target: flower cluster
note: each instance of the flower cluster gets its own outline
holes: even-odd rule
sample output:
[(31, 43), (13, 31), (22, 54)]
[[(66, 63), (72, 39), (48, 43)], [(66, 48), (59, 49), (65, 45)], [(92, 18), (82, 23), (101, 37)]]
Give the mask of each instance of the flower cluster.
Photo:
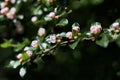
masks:
[[(31, 58), (33, 54), (36, 55), (36, 53), (33, 53), (40, 49), (40, 50), (44, 51), (42, 53), (43, 55), (45, 50), (49, 50), (51, 47), (51, 46), (59, 44), (59, 45), (66, 40), (63, 39), (65, 38), (69, 40), (67, 41), (71, 40), (75, 40), (77, 38), (74, 38), (74, 37), (79, 35), (80, 29), (80, 27), (76, 26), (77, 27), (73, 27), (72, 30), (72, 31), (64, 32), (56, 34), (51, 34), (45, 37), (45, 38), (42, 42), (41, 39), (42, 37), (43, 39), (46, 33), (46, 29), (42, 27), (41, 26), (38, 30), (38, 34), (36, 35), (38, 35), (36, 39), (37, 40), (34, 40), (32, 41), (30, 46), (29, 47), (27, 46), (25, 47), (23, 52), (18, 54), (17, 57), (17, 58), (20, 62), (24, 61), (23, 62), (29, 59), (30, 59), (30, 56)], [(74, 35), (73, 31), (75, 31), (77, 32), (77, 35)]]
[(13, 0), (4, 0), (6, 1), (2, 2), (0, 6), (1, 6), (0, 9), (1, 7), (0, 14), (6, 15), (5, 16), (9, 19), (14, 19), (16, 12), (16, 8), (14, 7), (9, 8), (8, 6), (10, 3), (14, 4)]
[[(64, 44), (69, 44), (72, 49), (76, 49), (75, 48), (80, 41), (87, 40), (91, 40), (95, 42), (99, 45), (103, 47), (106, 47), (110, 41), (110, 39), (113, 40), (113, 39), (116, 40), (120, 33), (119, 22), (117, 21), (112, 24), (109, 29), (103, 29), (100, 23), (97, 22), (91, 25), (89, 31), (87, 32), (82, 33), (80, 26), (78, 23), (74, 23), (71, 27), (71, 30), (66, 31), (58, 31), (54, 29), (58, 28), (62, 28), (66, 27), (69, 23), (69, 21), (66, 17), (68, 14), (72, 12), (72, 10), (69, 10), (67, 6), (62, 6), (58, 3), (56, 1), (58, 0), (39, 0), (31, 2), (33, 1), (31, 0), (3, 0), (5, 1), (0, 4), (0, 15), (3, 15), (7, 17), (7, 18), (12, 20), (19, 32), (23, 30), (22, 22), (27, 21), (29, 22), (25, 24), (30, 24), (30, 26), (37, 26), (37, 28), (39, 28), (35, 36), (34, 35), (34, 40), (28, 45), (23, 44), (21, 49), (24, 49), (21, 51), (22, 50), (17, 51), (19, 52), (16, 57), (18, 59), (15, 61), (10, 62), (13, 68), (16, 68), (16, 63), (18, 63), (17, 66), (19, 66), (20, 65), (25, 67), (27, 64), (25, 63), (28, 63), (35, 62), (37, 58), (41, 58), (45, 56), (43, 55), (53, 54), (55, 49), (56, 48)], [(18, 4), (22, 4), (22, 2), (26, 2), (33, 5), (30, 10), (26, 9), (27, 10), (31, 12), (32, 13), (25, 15), (27, 14), (22, 13), (22, 16), (20, 16), (16, 13), (22, 8), (20, 6), (18, 10)], [(25, 69), (21, 67), (20, 71)], [(24, 19), (23, 17), (28, 18), (24, 20), (22, 19)], [(99, 36), (101, 38), (98, 40)], [(29, 27), (26, 25), (25, 25), (25, 26)], [(29, 14), (29, 19), (28, 17)], [(73, 44), (72, 46), (70, 45)], [(20, 74), (21, 76), (21, 71)], [(22, 76), (24, 76), (23, 74)], [(20, 19), (22, 20), (19, 20)], [(34, 25), (31, 25), (32, 24)]]

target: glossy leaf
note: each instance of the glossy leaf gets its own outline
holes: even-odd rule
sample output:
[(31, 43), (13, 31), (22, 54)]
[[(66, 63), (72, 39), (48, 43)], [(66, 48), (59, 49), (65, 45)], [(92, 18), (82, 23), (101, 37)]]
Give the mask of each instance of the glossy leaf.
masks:
[(68, 24), (68, 20), (66, 19), (63, 19), (61, 20), (60, 21), (57, 25), (56, 23), (56, 26), (66, 26)]
[(108, 46), (109, 42), (109, 40), (107, 36), (105, 35), (103, 36), (102, 37), (100, 40), (96, 40), (96, 44), (102, 47), (106, 48)]

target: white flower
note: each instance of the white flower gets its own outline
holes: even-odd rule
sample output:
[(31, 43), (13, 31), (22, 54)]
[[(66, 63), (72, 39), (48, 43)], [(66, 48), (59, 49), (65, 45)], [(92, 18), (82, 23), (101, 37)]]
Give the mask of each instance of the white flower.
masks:
[(43, 36), (46, 32), (45, 28), (39, 28), (38, 33), (39, 36)]
[(30, 58), (33, 54), (33, 51), (26, 51), (26, 53)]
[(73, 38), (72, 32), (67, 32), (66, 34), (66, 38), (71, 39)]
[(90, 33), (93, 34), (99, 34), (102, 30), (102, 29), (101, 25), (94, 25), (90, 27)]
[(38, 48), (38, 41), (37, 40), (33, 40), (31, 44), (32, 47), (37, 48)]
[(36, 22), (37, 21), (37, 17), (35, 16), (34, 15), (31, 19), (32, 22)]

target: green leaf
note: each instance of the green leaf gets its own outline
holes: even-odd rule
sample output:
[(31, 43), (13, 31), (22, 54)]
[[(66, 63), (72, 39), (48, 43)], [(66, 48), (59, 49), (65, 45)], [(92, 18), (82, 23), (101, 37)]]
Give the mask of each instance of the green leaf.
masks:
[(24, 60), (28, 59), (28, 55), (25, 53), (22, 54), (22, 59)]
[(120, 48), (120, 35), (118, 35), (118, 37), (115, 42), (116, 42), (116, 43)]
[(74, 50), (77, 46), (79, 42), (82, 38), (84, 36), (80, 36), (75, 42), (69, 45), (69, 47), (73, 49)]
[(31, 42), (27, 39), (23, 39), (22, 45), (23, 44), (25, 44), (26, 45), (30, 43)]
[(34, 23), (37, 24), (45, 24), (47, 22), (51, 21), (52, 19), (47, 17), (46, 16), (44, 20), (40, 20)]
[(107, 35), (103, 35), (101, 39), (100, 40), (96, 40), (96, 44), (102, 47), (106, 48), (107, 47), (109, 43), (109, 39), (108, 39)]
[(16, 68), (21, 64), (20, 61), (15, 61), (11, 60), (8, 66), (9, 67), (11, 67), (15, 69)]
[(34, 15), (38, 15), (39, 9), (40, 11), (41, 6), (37, 6), (39, 7), (33, 9), (33, 13)]
[(61, 20), (60, 21), (60, 22), (55, 25), (57, 26), (66, 26), (68, 24), (68, 20), (67, 19), (63, 19)]
[(22, 67), (19, 72), (19, 75), (22, 77), (24, 77), (26, 73), (26, 68)]
[(29, 47), (29, 50), (32, 51), (36, 50), (37, 49), (33, 47)]
[(79, 23), (75, 22), (76, 23), (73, 23), (72, 27), (79, 26), (80, 26)]
[(21, 43), (17, 43), (19, 44), (15, 45), (14, 51), (18, 52), (18, 51), (22, 50), (25, 46), (29, 44), (31, 42), (27, 39), (23, 39), (25, 40)]
[(17, 18), (21, 20), (24, 19), (24, 15), (18, 15)]
[(0, 21), (1, 21), (5, 20), (4, 16), (0, 14)]
[(12, 41), (12, 39), (9, 40), (5, 40), (5, 42), (1, 44), (0, 45), (1, 48), (5, 48), (12, 47), (15, 45), (11, 43)]
[(18, 43), (20, 44), (15, 45), (14, 51), (17, 52), (21, 50), (25, 47), (25, 44), (24, 44)]

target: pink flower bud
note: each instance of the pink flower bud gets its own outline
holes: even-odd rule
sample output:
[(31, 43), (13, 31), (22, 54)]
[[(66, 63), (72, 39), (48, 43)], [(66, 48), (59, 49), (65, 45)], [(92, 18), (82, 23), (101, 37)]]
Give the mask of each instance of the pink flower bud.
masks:
[(51, 43), (55, 43), (56, 41), (56, 35), (51, 35), (50, 37), (50, 41)]
[(72, 28), (72, 29), (78, 32), (80, 32), (80, 27), (79, 26), (75, 26), (73, 27)]
[(19, 59), (22, 58), (22, 54), (21, 53), (17, 55), (18, 60)]
[(5, 0), (5, 2), (9, 2), (11, 0)]
[(33, 22), (36, 22), (37, 21), (37, 17), (35, 16), (31, 18), (32, 23)]
[(31, 46), (35, 48), (38, 48), (38, 42), (39, 41), (35, 40), (33, 42), (32, 40)]
[(33, 52), (31, 51), (26, 51), (26, 53), (30, 58), (33, 54)]
[(0, 5), (1, 8), (5, 8), (7, 5), (7, 3), (6, 2), (2, 2)]
[(73, 38), (72, 32), (67, 32), (66, 34), (66, 38), (71, 39)]
[(8, 12), (6, 16), (7, 16), (8, 19), (13, 19), (15, 17), (16, 9), (15, 7), (12, 7), (9, 12)]
[(102, 30), (102, 29), (101, 25), (94, 25), (90, 27), (90, 33), (95, 35), (100, 33)]
[(119, 28), (119, 24), (120, 23), (116, 22), (112, 24), (112, 28), (114, 28), (116, 30), (120, 29)]
[(48, 15), (48, 17), (53, 18), (51, 19), (55, 18), (55, 12), (50, 12)]
[(1, 9), (0, 13), (4, 15), (6, 15), (8, 13), (9, 9), (10, 8), (6, 7), (2, 9)]
[(22, 59), (22, 54), (20, 52), (17, 56), (17, 58), (18, 58), (20, 62), (24, 59)]
[(14, 17), (14, 15), (9, 12), (6, 14), (6, 17), (9, 19), (13, 19)]
[(51, 3), (55, 1), (53, 0), (47, 0)]
[(39, 28), (38, 33), (39, 36), (43, 36), (46, 32), (45, 28)]

